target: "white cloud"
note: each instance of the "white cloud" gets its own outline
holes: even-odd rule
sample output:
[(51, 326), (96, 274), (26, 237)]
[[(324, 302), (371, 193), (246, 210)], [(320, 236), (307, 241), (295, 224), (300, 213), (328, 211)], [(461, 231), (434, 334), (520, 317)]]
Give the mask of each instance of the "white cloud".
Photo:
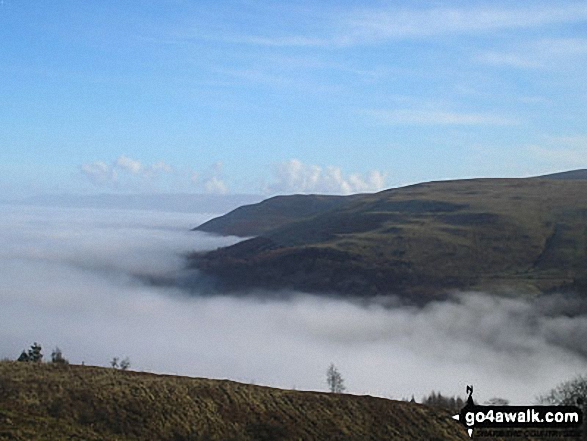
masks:
[(320, 14), (320, 26), (302, 18), (298, 21), (306, 24), (308, 29), (320, 29), (320, 36), (311, 35), (311, 31), (296, 34), (264, 36), (255, 35), (241, 36), (225, 36), (222, 40), (230, 42), (266, 46), (325, 47), (337, 47), (361, 44), (374, 44), (382, 41), (415, 38), (423, 38), (447, 35), (461, 35), (486, 33), (500, 30), (536, 28), (566, 23), (578, 23), (587, 21), (587, 6), (581, 2), (563, 4), (547, 4), (539, 5), (531, 4), (513, 7), (491, 6), (439, 7), (419, 8), (394, 7), (382, 8), (356, 8), (346, 15), (334, 11), (328, 16)]
[(174, 173), (174, 168), (170, 165), (162, 161), (160, 161), (155, 163), (149, 167), (141, 167), (141, 173), (143, 178), (153, 180), (151, 179), (157, 178), (162, 175), (170, 175)]
[(503, 52), (495, 51), (490, 51), (479, 55), (476, 59), (481, 63), (498, 66), (506, 66), (518, 68), (538, 68), (551, 67), (556, 68), (563, 64), (575, 61), (579, 57), (587, 55), (587, 39), (575, 38), (560, 38), (556, 39), (542, 39)]
[(132, 174), (137, 175), (142, 171), (143, 167), (140, 162), (141, 161), (134, 160), (123, 155), (115, 160), (115, 167), (128, 171)]
[(144, 166), (140, 161), (132, 159), (126, 156), (122, 155), (114, 161), (113, 167), (119, 170), (127, 172), (132, 175), (139, 176), (146, 179), (151, 179), (162, 173), (167, 173), (168, 174), (173, 172), (173, 168), (168, 164), (163, 161), (159, 161), (150, 166)]
[(351, 174), (348, 179), (351, 186), (355, 192), (365, 192), (376, 191), (381, 190), (385, 188), (386, 175), (379, 171), (375, 170), (368, 173), (366, 180), (359, 174)]
[(117, 180), (117, 172), (105, 163), (101, 161), (96, 161), (94, 162), (81, 165), (81, 170), (82, 174), (88, 178), (92, 182), (97, 185), (110, 185), (114, 184)]
[(300, 36), (282, 37), (270, 37), (248, 36), (242, 36), (240, 37), (229, 37), (223, 40), (228, 42), (254, 45), (278, 47), (287, 47), (291, 46), (302, 47), (318, 47), (328, 45), (330, 41), (323, 39)]
[(173, 172), (173, 168), (168, 164), (162, 161), (159, 161), (151, 166), (151, 170), (156, 173), (158, 172), (171, 173)]
[(83, 175), (92, 181), (92, 183), (98, 186), (117, 188), (127, 187), (135, 190), (140, 190), (149, 185), (161, 175), (169, 175), (174, 173), (173, 167), (163, 161), (159, 161), (151, 165), (144, 165), (138, 160), (133, 159), (122, 154), (110, 164), (100, 161), (96, 161), (92, 163), (84, 164), (80, 167)]
[(563, 23), (583, 22), (587, 20), (587, 6), (581, 3), (560, 6), (514, 7), (505, 8), (496, 6), (484, 7), (444, 8), (433, 8), (421, 10), (396, 9), (382, 10), (367, 10), (363, 12), (355, 12), (349, 20), (355, 40), (376, 41), (389, 39), (443, 35), (482, 33), (503, 29), (531, 28)]
[(201, 173), (188, 168), (178, 169), (163, 161), (156, 162), (151, 165), (145, 165), (141, 161), (122, 155), (110, 164), (100, 161), (81, 165), (81, 173), (94, 184), (101, 187), (115, 188), (121, 190), (137, 192), (147, 191), (157, 191), (159, 187), (168, 184), (173, 185), (172, 191), (195, 190), (212, 194), (228, 194), (228, 186), (222, 178), (222, 162), (216, 162)]
[[(209, 194), (224, 194), (228, 193), (228, 187), (222, 178), (223, 163), (221, 161), (217, 161), (203, 173), (202, 182), (203, 187), (205, 192)], [(195, 182), (193, 182), (197, 184), (199, 180), (197, 177)]]
[(275, 182), (268, 186), (267, 191), (271, 193), (316, 193), (339, 194), (348, 194), (362, 192), (370, 192), (382, 190), (385, 184), (385, 175), (378, 171), (371, 171), (366, 178), (359, 174), (355, 173), (345, 177), (341, 169), (337, 167), (329, 166), (323, 168), (319, 166), (305, 164), (295, 158), (285, 162), (275, 165)]
[(488, 52), (481, 55), (476, 59), (482, 63), (497, 66), (507, 66), (519, 68), (537, 68), (542, 66), (542, 62), (535, 57), (527, 56), (529, 54), (513, 53)]
[(518, 121), (505, 117), (491, 114), (475, 113), (466, 113), (448, 112), (432, 110), (366, 110), (363, 113), (372, 117), (377, 121), (384, 124), (399, 125), (500, 125), (517, 125)]
[(206, 193), (215, 194), (225, 194), (228, 192), (228, 188), (226, 184), (219, 178), (214, 176), (205, 181), (204, 186)]

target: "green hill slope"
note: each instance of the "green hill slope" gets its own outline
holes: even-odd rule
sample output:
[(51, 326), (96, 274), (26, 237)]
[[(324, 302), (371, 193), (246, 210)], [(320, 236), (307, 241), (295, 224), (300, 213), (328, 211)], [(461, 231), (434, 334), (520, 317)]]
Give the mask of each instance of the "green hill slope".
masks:
[[(426, 183), (367, 195), (357, 195), (336, 207), (265, 230), (259, 236), (219, 250), (191, 256), (191, 265), (217, 277), (219, 289), (236, 290), (258, 287), (272, 289), (291, 288), (313, 292), (333, 292), (357, 296), (400, 294), (418, 303), (442, 296), (451, 289), (470, 289), (513, 290), (527, 294), (568, 289), (587, 293), (587, 180), (557, 179), (477, 179)], [(251, 225), (263, 218), (263, 209), (240, 225)]]
[(464, 429), (453, 420), (447, 412), (416, 404), (363, 396), (282, 390), (227, 381), (168, 376), (92, 367), (10, 362), (1, 362), (0, 367), (0, 440), (30, 441), (43, 440), (115, 440), (119, 441), (142, 440), (174, 441), (235, 440), (249, 441), (258, 440), (419, 440), (455, 441), (469, 439)]

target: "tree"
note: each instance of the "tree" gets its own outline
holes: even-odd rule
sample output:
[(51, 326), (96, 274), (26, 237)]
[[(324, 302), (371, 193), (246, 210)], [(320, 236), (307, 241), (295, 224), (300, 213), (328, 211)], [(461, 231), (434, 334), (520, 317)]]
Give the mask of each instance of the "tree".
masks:
[(28, 351), (29, 361), (39, 363), (42, 361), (43, 355), (41, 351), (42, 351), (42, 347), (36, 342), (35, 342)]
[(126, 357), (122, 360), (119, 359), (119, 357), (113, 357), (113, 358), (110, 362), (111, 368), (116, 369), (127, 370), (130, 366), (131, 365), (130, 361), (128, 357)]
[(51, 354), (51, 363), (58, 364), (69, 364), (69, 361), (65, 358), (63, 356), (61, 349), (58, 347), (56, 347)]
[(110, 362), (111, 367), (115, 369), (119, 367), (119, 358), (117, 357), (113, 357), (113, 358)]
[(538, 396), (538, 401), (543, 404), (562, 405), (574, 405), (578, 404), (578, 399), (584, 403), (587, 403), (587, 377), (580, 375), (572, 379), (561, 383), (544, 395)]
[(422, 398), (422, 404), (428, 405), (428, 406), (446, 409), (452, 412), (459, 412), (464, 406), (465, 402), (461, 397), (455, 396), (444, 396), (439, 392), (432, 391), (429, 395)]
[(333, 363), (331, 363), (327, 371), (327, 382), (330, 392), (335, 393), (343, 393), (346, 389), (344, 385), (344, 381), (341, 375)]
[[(538, 396), (537, 401), (542, 404), (559, 405), (577, 405), (581, 407), (584, 415), (587, 408), (587, 377), (585, 376), (579, 375), (570, 380), (561, 383), (544, 395)], [(583, 423), (581, 440), (587, 440), (587, 424)]]
[(30, 348), (27, 353), (23, 350), (17, 361), (24, 362), (33, 362), (38, 363), (42, 361), (43, 356), (42, 352), (42, 348), (36, 341)]
[(130, 366), (130, 361), (128, 357), (125, 357), (120, 363), (120, 369), (123, 370), (127, 370)]

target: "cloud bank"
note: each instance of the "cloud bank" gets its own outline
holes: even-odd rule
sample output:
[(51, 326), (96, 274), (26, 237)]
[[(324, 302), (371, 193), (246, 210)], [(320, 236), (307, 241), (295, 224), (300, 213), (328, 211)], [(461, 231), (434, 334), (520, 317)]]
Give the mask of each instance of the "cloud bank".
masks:
[(160, 174), (173, 173), (174, 169), (170, 165), (160, 161), (152, 165), (148, 166), (143, 165), (140, 161), (132, 159), (122, 154), (110, 165), (102, 161), (97, 161), (81, 165), (81, 171), (84, 176), (97, 185), (116, 185), (120, 180), (122, 175), (129, 175), (149, 180), (154, 178)]
[[(202, 215), (124, 210), (57, 209), (0, 205), (0, 357), (14, 358), (34, 341), (42, 343), (46, 355), (57, 345), (72, 362), (106, 366), (114, 356), (131, 358), (132, 369), (234, 380), (286, 388), (326, 390), (326, 369), (331, 362), (336, 364), (350, 393), (399, 398), (414, 396), (418, 399), (432, 390), (464, 395), (464, 385), (474, 383), (478, 400), (499, 396), (524, 404), (560, 382), (587, 369), (587, 303), (572, 297), (551, 298), (531, 303), (515, 299), (495, 298), (479, 293), (461, 293), (451, 302), (433, 303), (422, 309), (386, 306), (382, 300), (362, 304), (292, 292), (274, 293), (270, 300), (259, 294), (231, 297), (210, 295), (200, 275), (183, 270), (183, 252), (210, 249), (238, 241), (188, 230), (208, 218)], [(189, 293), (178, 287), (153, 286), (144, 281), (148, 275), (183, 280), (190, 276), (193, 290)]]
[(332, 166), (323, 168), (317, 165), (306, 164), (296, 159), (292, 159), (276, 165), (274, 169), (274, 180), (266, 189), (266, 193), (307, 193), (346, 194), (381, 191), (385, 186), (385, 174), (376, 170), (371, 172), (366, 176), (356, 173), (345, 176), (340, 168)]
[[(161, 180), (174, 178), (176, 180), (173, 189), (188, 186), (193, 190), (212, 195), (227, 195), (230, 189), (224, 178), (222, 162), (217, 162), (200, 173), (190, 169), (180, 170), (162, 161), (149, 166), (123, 155), (110, 164), (100, 161), (84, 164), (80, 168), (82, 175), (96, 186), (109, 189), (139, 192), (152, 192), (158, 189)], [(348, 194), (384, 190), (386, 175), (380, 171), (374, 170), (364, 175), (353, 173), (345, 175), (340, 168), (333, 166), (322, 167), (317, 165), (305, 164), (296, 158), (273, 165), (273, 179), (271, 183), (257, 190), (264, 194), (289, 193), (309, 193)]]
[(109, 164), (103, 161), (96, 161), (80, 165), (81, 175), (95, 186), (111, 190), (134, 191), (151, 191), (160, 190), (164, 187), (169, 186), (174, 190), (187, 188), (209, 194), (228, 194), (228, 187), (222, 178), (222, 162), (217, 162), (202, 174), (188, 168), (182, 169), (174, 167), (162, 160), (146, 166), (141, 161), (122, 155)]

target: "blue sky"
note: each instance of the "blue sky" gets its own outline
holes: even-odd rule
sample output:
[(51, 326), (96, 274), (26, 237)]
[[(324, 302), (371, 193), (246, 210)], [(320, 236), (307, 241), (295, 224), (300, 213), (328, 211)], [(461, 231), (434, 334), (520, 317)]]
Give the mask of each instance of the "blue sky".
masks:
[(229, 193), (346, 193), (368, 191), (434, 179), (524, 176), (587, 167), (587, 3), (569, 1), (410, 1), (173, 1), (27, 2), (20, 0), (0, 0), (0, 195), (8, 198), (42, 193), (165, 192)]

